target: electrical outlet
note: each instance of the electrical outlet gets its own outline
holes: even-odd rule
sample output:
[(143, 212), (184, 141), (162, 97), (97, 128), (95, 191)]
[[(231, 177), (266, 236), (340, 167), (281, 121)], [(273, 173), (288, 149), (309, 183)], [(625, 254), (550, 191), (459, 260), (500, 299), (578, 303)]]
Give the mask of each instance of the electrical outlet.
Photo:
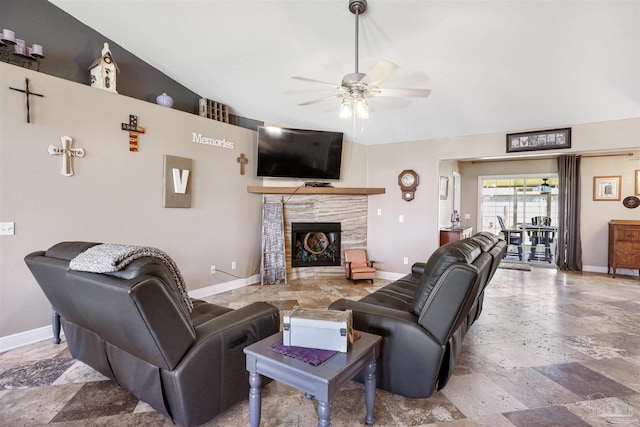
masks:
[(404, 257), (403, 259), (403, 263), (406, 265), (408, 265), (409, 260), (408, 257)]
[(465, 215), (464, 213), (464, 219), (466, 220), (471, 219), (471, 214), (466, 213)]
[(402, 223), (403, 223), (405, 218), (404, 219), (404, 215), (399, 215), (399, 222)]
[(15, 223), (13, 222), (1, 222), (0, 225), (0, 235), (14, 235), (15, 233)]
[(238, 269), (237, 268), (237, 264), (234, 260), (231, 265), (232, 270)]
[(382, 215), (382, 209), (378, 208), (377, 211), (377, 215), (380, 216)]
[(216, 267), (217, 266), (213, 265), (211, 267), (211, 272), (212, 276), (214, 274), (216, 274)]

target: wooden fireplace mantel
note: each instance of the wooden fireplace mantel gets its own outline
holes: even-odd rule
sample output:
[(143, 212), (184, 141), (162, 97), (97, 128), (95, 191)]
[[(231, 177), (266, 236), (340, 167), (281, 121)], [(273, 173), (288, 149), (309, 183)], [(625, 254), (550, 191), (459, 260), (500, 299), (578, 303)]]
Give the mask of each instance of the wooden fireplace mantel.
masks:
[(285, 187), (263, 186), (247, 186), (247, 192), (251, 193), (266, 194), (309, 194), (344, 195), (367, 195), (384, 194), (386, 190), (383, 188), (373, 188), (335, 187)]

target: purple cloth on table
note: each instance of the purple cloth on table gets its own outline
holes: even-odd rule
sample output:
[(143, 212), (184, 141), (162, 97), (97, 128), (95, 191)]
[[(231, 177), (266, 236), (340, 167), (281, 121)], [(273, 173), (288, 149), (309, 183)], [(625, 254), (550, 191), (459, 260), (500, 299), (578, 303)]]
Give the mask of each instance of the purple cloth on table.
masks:
[[(338, 353), (338, 351), (318, 349), (304, 347), (290, 346), (286, 346), (281, 342), (277, 342), (270, 345), (268, 349), (297, 359), (316, 366), (323, 363)], [(354, 332), (354, 341), (360, 338), (360, 334)]]
[(277, 342), (267, 347), (271, 350), (297, 359), (316, 366), (324, 362), (333, 356), (338, 353), (338, 351), (318, 349), (308, 348), (304, 347), (288, 346), (283, 345), (281, 342)]

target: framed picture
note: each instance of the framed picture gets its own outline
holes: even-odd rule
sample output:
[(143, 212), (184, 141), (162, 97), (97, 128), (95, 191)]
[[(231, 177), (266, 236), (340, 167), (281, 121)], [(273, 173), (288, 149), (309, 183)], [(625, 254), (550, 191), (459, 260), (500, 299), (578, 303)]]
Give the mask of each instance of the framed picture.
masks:
[(440, 176), (440, 181), (439, 190), (440, 200), (447, 200), (448, 196), (448, 184), (449, 180), (448, 177), (442, 176)]
[(621, 176), (594, 176), (593, 191), (593, 201), (621, 201)]
[(569, 148), (571, 147), (571, 128), (563, 128), (561, 129), (546, 130), (507, 134), (506, 139), (506, 153), (514, 152), (533, 151)]
[(636, 169), (638, 170), (635, 170), (635, 195), (640, 195), (640, 169)]

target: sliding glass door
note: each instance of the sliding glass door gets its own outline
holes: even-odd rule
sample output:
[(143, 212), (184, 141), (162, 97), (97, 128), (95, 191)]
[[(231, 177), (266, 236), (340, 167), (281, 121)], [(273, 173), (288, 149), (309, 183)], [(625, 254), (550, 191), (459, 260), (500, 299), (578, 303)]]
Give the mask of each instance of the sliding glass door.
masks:
[(480, 209), (480, 227), (482, 231), (489, 231), (504, 238), (508, 243), (507, 259), (518, 261), (542, 263), (552, 266), (555, 258), (555, 247), (558, 219), (558, 178), (556, 174), (520, 176), (488, 176), (479, 178)]

